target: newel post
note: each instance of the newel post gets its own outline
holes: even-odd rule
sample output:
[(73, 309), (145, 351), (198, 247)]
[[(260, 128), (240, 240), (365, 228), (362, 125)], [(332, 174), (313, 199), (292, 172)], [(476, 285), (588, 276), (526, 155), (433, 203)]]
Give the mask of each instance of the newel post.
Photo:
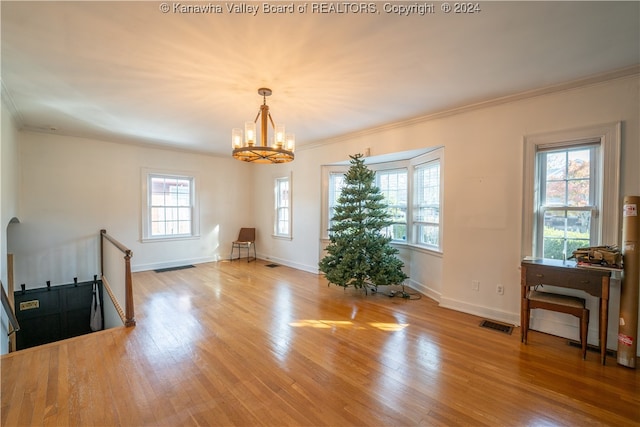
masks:
[(125, 305), (126, 317), (125, 326), (135, 326), (136, 323), (134, 311), (133, 295), (132, 284), (131, 269), (130, 260), (132, 256), (132, 252), (130, 250), (126, 250), (124, 259), (125, 261), (125, 284), (126, 298)]

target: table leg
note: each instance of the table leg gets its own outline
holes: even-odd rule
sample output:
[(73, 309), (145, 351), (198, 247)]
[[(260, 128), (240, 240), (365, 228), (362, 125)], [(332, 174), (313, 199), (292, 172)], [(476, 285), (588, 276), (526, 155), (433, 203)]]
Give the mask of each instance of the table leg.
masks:
[(602, 365), (605, 365), (606, 359), (607, 344), (608, 322), (609, 297), (610, 287), (610, 279), (607, 275), (607, 277), (602, 277), (602, 295), (600, 299), (600, 323), (599, 327), (600, 331), (600, 344)]

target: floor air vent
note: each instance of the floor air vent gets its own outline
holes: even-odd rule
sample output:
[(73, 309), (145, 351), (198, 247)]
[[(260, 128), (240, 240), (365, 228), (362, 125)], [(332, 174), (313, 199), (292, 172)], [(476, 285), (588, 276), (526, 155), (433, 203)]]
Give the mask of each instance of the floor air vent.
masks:
[(172, 271), (186, 269), (190, 268), (194, 268), (194, 266), (192, 265), (183, 265), (185, 266), (168, 267), (170, 268), (155, 269), (154, 272), (159, 273)]
[(509, 334), (511, 334), (513, 330), (513, 326), (506, 324), (496, 322), (487, 320), (483, 320), (480, 322), (480, 326), (486, 328), (498, 331), (504, 333), (511, 335)]
[(266, 267), (273, 268), (280, 266), (277, 264), (266, 264)]

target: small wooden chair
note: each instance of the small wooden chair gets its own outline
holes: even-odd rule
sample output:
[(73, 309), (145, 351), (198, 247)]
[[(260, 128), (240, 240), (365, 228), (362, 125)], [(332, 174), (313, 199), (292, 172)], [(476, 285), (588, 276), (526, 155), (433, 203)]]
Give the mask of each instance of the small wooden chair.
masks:
[(586, 307), (585, 299), (577, 297), (538, 291), (531, 289), (528, 293), (525, 303), (525, 314), (522, 329), (522, 342), (526, 345), (530, 318), (530, 309), (542, 309), (569, 314), (580, 318), (580, 336), (583, 359), (586, 359), (587, 342), (587, 338), (589, 319), (589, 311)]
[[(237, 239), (232, 242), (232, 246), (230, 258), (230, 262), (234, 260), (233, 255), (235, 249), (238, 248), (238, 258), (234, 259), (241, 259), (241, 249), (246, 247), (247, 251), (247, 262), (249, 262), (257, 259), (256, 255), (255, 238), (255, 228), (241, 228)], [(253, 247), (254, 254), (253, 258), (249, 257), (251, 247)]]

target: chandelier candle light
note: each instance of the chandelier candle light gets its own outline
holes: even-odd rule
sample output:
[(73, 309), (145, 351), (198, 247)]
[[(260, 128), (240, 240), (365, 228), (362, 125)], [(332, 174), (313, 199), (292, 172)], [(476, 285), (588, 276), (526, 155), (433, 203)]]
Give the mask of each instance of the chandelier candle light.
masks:
[[(263, 103), (254, 121), (245, 123), (244, 138), (242, 129), (236, 128), (232, 129), (232, 137), (233, 157), (239, 160), (256, 163), (285, 163), (294, 160), (295, 135), (290, 133), (285, 133), (285, 127), (281, 124), (275, 124), (269, 112), (269, 107), (266, 103), (266, 97), (272, 94), (271, 88), (260, 88), (257, 93), (263, 96)], [(260, 144), (258, 145), (256, 139), (256, 124), (259, 118), (261, 119), (260, 138)], [(268, 124), (270, 123), (275, 135), (271, 138), (268, 137)]]

